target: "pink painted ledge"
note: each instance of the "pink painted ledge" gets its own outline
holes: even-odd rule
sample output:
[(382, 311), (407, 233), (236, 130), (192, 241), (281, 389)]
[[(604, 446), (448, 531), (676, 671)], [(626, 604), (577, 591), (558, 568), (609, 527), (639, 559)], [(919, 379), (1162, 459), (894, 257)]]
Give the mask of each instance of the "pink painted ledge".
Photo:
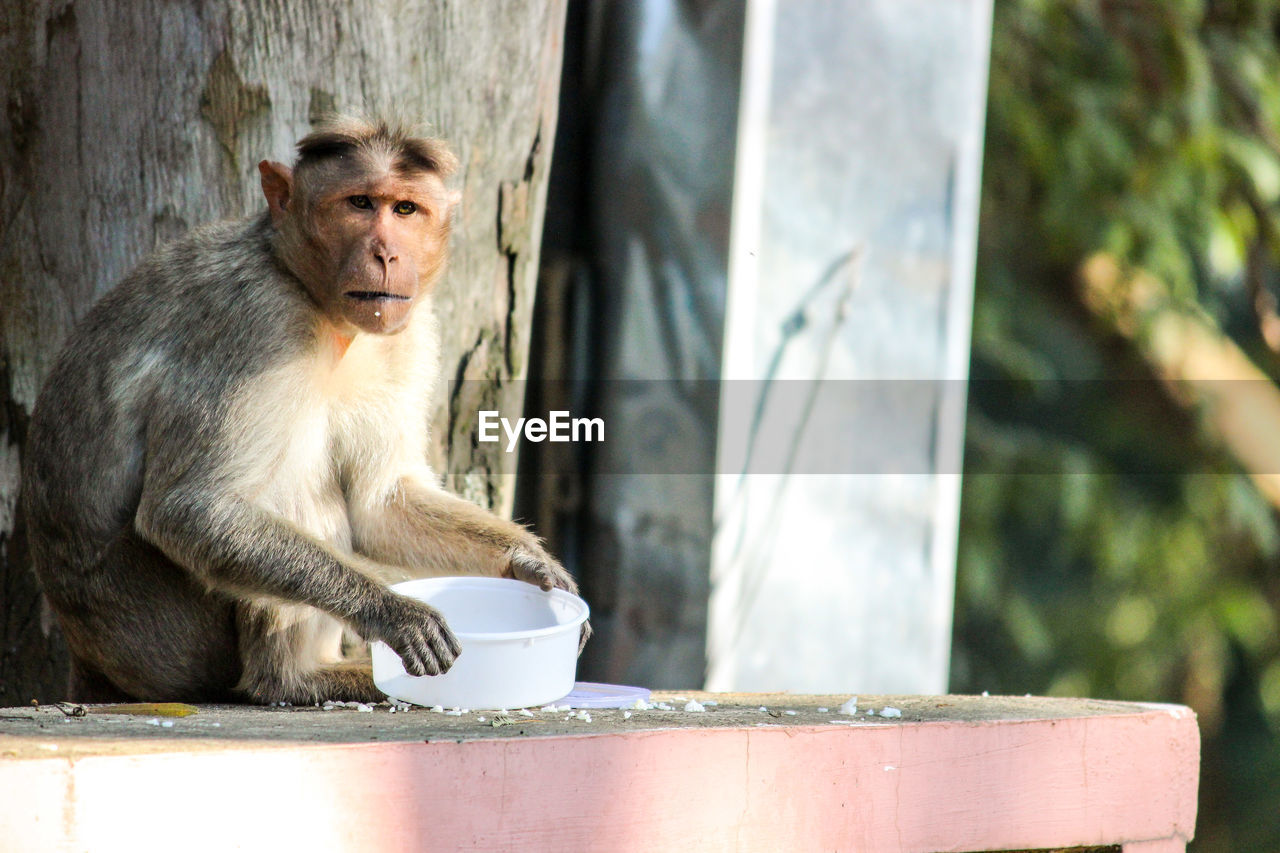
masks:
[[(991, 697), (865, 697), (867, 704), (900, 707), (901, 719), (817, 713), (817, 706), (839, 697), (684, 694), (721, 703), (706, 714), (593, 712), (592, 724), (543, 713), (559, 733), (539, 737), (533, 723), (509, 736), (475, 716), (445, 720), (429, 713), (273, 714), (274, 709), (208, 708), (166, 730), (142, 721), (110, 721), (117, 729), (97, 736), (72, 736), (73, 723), (32, 728), (0, 723), (0, 851), (83, 851), (195, 850), (334, 851), (752, 851), (831, 850), (927, 853), (1121, 845), (1125, 853), (1181, 852), (1195, 829), (1200, 740), (1194, 714), (1180, 706)], [(329, 743), (301, 737), (301, 725), (314, 722)], [(798, 712), (778, 717), (758, 713), (756, 704)], [(197, 719), (220, 736), (211, 738), (191, 729)], [(561, 731), (579, 724), (583, 735)]]

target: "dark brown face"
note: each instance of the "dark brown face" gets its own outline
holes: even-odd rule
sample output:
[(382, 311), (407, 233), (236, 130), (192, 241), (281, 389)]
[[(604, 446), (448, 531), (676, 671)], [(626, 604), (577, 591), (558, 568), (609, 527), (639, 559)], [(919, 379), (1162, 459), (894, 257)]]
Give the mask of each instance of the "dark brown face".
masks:
[(447, 246), (450, 195), (434, 173), (401, 174), (391, 169), (353, 162), (340, 162), (307, 176), (303, 186), (291, 185), (283, 207), (268, 188), (264, 171), (264, 187), (281, 240), (278, 248), (287, 266), (295, 272), (338, 331), (392, 334), (405, 328), (416, 300), (430, 288), (443, 264)]

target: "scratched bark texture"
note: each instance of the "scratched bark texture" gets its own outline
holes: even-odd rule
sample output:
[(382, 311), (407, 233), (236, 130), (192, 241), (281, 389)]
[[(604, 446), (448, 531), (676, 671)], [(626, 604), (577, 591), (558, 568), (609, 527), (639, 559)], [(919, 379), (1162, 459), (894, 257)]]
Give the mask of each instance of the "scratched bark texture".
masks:
[[(437, 297), (443, 340), (442, 398), (431, 425), (432, 460), (451, 486), (480, 502), (510, 513), (513, 478), (500, 451), (477, 447), (472, 437), (476, 408), (518, 410), (527, 346), (560, 70), (565, 0), (314, 0), (305, 4), (258, 0), (116, 3), (108, 0), (0, 0), (0, 421), (0, 706), (62, 698), (67, 660), (56, 626), (40, 601), (14, 507), (27, 420), (42, 378), (68, 330), (91, 303), (154, 246), (206, 221), (260, 210), (256, 162), (265, 157), (287, 161), (315, 115), (331, 109), (394, 114), (426, 121), (460, 156), (463, 203), (456, 220), (453, 261)], [(449, 385), (459, 378), (490, 380)]]

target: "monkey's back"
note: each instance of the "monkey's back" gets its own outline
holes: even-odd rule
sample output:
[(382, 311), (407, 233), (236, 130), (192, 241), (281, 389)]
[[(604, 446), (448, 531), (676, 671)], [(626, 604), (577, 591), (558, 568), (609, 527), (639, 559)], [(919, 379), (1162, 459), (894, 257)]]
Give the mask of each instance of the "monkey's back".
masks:
[(164, 441), (200, 440), (201, 436), (164, 435), (181, 424), (215, 431), (231, 388), (287, 354), (280, 351), (283, 342), (297, 346), (302, 334), (279, 334), (280, 325), (305, 326), (313, 309), (298, 284), (271, 260), (268, 221), (260, 218), (207, 225), (155, 251), (90, 310), (69, 337), (44, 384), (33, 412), (23, 473), (22, 506), (31, 535), (33, 562), (50, 598), (86, 596), (81, 576), (93, 569), (103, 551), (131, 529), (147, 471), (149, 449)]

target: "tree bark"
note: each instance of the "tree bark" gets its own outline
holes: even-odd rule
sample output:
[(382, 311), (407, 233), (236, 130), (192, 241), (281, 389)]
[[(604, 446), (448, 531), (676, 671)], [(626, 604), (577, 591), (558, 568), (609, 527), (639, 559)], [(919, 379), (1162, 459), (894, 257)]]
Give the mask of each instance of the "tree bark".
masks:
[(456, 219), (451, 268), (436, 297), (442, 332), (441, 394), (430, 432), (433, 461), (451, 486), (476, 501), (510, 513), (514, 468), (497, 445), (477, 446), (473, 434), (477, 407), (518, 411), (524, 372), (560, 69), (565, 0), (402, 0), (317, 0), (304, 4), (241, 0), (176, 3), (112, 3), (105, 0), (0, 0), (0, 343), (0, 706), (62, 698), (67, 656), (37, 589), (14, 508), (27, 421), (43, 376), (76, 318), (151, 249), (195, 225), (262, 208), (255, 164), (262, 158), (291, 161), (292, 146), (318, 114), (333, 110), (425, 120), (459, 154), (463, 203)]

